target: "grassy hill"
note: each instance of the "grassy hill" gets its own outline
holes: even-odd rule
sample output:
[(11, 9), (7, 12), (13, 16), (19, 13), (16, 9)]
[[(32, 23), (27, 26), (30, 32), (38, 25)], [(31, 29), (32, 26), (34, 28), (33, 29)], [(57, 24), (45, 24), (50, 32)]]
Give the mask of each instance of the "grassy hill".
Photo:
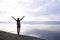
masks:
[(44, 40), (39, 38), (28, 36), (20, 35), (9, 33), (1, 31), (0, 32), (0, 40)]

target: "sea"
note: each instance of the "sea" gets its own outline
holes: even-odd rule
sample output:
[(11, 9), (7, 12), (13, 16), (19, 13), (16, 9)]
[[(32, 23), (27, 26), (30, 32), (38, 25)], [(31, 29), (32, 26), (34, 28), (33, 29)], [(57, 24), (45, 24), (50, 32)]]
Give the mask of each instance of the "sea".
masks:
[[(33, 24), (32, 23), (28, 23), (24, 24), (26, 23), (21, 23), (20, 31), (20, 35), (23, 35), (32, 36), (40, 38), (47, 40), (60, 40), (60, 24), (52, 23), (54, 24), (48, 23), (47, 24), (45, 23), (40, 24), (42, 23), (35, 24), (37, 23)], [(17, 34), (17, 27), (16, 23), (5, 23), (7, 24), (3, 23), (0, 23), (0, 31), (9, 32), (10, 33)]]

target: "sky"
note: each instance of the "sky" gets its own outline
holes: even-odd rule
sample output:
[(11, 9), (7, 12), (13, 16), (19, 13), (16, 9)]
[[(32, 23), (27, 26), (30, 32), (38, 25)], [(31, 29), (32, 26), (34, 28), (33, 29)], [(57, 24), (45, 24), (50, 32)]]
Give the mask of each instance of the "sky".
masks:
[(21, 18), (22, 16), (26, 16), (25, 17), (23, 21), (60, 21), (60, 15), (59, 17), (60, 13), (60, 0), (0, 0), (0, 21), (10, 21), (14, 20), (10, 17), (13, 16), (16, 18), (18, 17)]

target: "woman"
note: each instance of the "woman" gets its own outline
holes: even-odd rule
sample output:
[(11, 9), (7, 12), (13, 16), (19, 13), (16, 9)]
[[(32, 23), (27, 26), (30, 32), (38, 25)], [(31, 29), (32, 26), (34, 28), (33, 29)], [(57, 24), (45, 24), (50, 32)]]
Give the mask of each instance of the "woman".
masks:
[(11, 16), (17, 23), (17, 32), (19, 36), (21, 24), (20, 25), (20, 21), (25, 17), (24, 15), (21, 19), (17, 18), (17, 20), (12, 16)]

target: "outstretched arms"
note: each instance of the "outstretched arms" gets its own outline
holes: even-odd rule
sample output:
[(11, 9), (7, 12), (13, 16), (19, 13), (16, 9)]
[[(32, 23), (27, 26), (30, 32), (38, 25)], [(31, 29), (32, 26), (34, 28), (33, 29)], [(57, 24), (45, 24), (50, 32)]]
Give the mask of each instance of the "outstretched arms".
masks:
[(16, 20), (12, 15), (11, 17), (16, 21)]
[(24, 16), (19, 20), (21, 21), (25, 16)]

